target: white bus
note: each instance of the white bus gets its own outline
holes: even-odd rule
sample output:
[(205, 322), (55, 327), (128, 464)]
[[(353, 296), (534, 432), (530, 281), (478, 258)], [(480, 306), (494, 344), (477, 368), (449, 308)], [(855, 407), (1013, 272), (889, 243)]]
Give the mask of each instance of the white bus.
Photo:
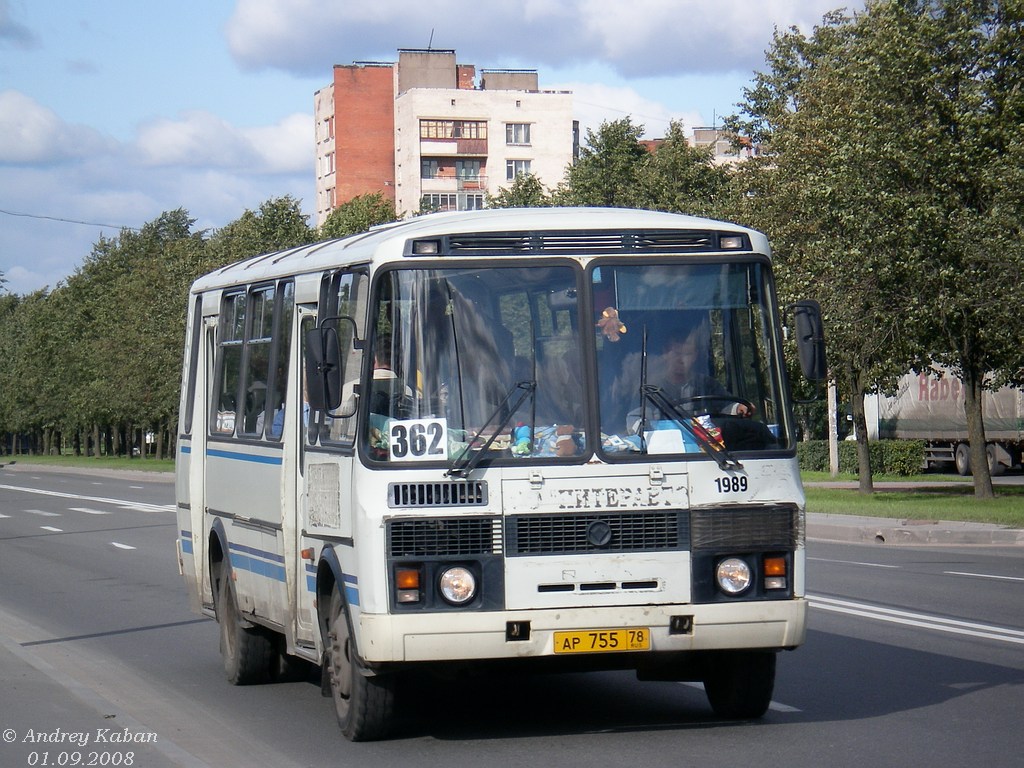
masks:
[[(191, 290), (177, 458), (178, 558), (194, 610), (218, 619), (226, 677), (235, 685), (265, 681), (310, 664), (321, 666), (323, 694), (332, 698), (342, 732), (352, 741), (383, 738), (392, 726), (398, 678), (407, 671), (499, 663), (558, 670), (633, 669), (642, 679), (701, 681), (715, 713), (728, 718), (760, 717), (771, 703), (777, 651), (801, 645), (806, 627), (804, 509), (768, 242), (759, 232), (712, 220), (635, 210), (549, 208), (435, 214), (376, 228), (368, 233), (255, 257), (202, 276)], [(822, 378), (824, 357), (818, 305), (808, 300), (793, 312), (804, 374)]]

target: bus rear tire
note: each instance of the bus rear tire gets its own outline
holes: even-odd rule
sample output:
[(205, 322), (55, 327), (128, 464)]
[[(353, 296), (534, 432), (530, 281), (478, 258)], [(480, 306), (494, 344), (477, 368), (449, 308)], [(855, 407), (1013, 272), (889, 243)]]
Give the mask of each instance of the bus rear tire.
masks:
[(721, 654), (703, 680), (706, 693), (711, 707), (719, 717), (732, 720), (760, 718), (765, 714), (771, 702), (774, 686), (776, 666), (776, 653), (763, 651), (738, 651)]
[(220, 629), (220, 648), (227, 680), (234, 685), (244, 685), (264, 683), (269, 680), (272, 662), (275, 656), (273, 644), (266, 631), (243, 620), (238, 610), (230, 573), (225, 569), (221, 578), (216, 611)]
[(394, 678), (390, 675), (371, 675), (366, 673), (359, 658), (348, 615), (339, 592), (334, 590), (331, 601), (326, 664), (328, 669), (331, 694), (339, 727), (349, 741), (371, 741), (386, 738), (391, 730), (394, 716), (395, 696)]

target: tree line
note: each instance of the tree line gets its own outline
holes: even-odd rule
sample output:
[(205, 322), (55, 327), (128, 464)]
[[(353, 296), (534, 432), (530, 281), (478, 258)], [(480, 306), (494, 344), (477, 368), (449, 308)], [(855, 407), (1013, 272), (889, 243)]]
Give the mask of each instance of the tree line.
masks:
[[(487, 200), (490, 207), (569, 205), (649, 208), (724, 219), (765, 231), (773, 243), (780, 299), (817, 298), (824, 307), (833, 376), (857, 426), (861, 489), (872, 490), (863, 405), (866, 393), (891, 390), (900, 374), (939, 362), (964, 381), (977, 496), (993, 496), (984, 453), (981, 393), (986, 387), (1024, 383), (1024, 354), (1018, 317), (1024, 294), (1019, 275), (1024, 264), (1024, 67), (1024, 0), (870, 0), (860, 14), (829, 13), (812, 32), (778, 30), (758, 72), (725, 127), (737, 143), (758, 149), (757, 156), (736, 164), (716, 164), (709, 149), (690, 146), (681, 123), (673, 122), (654, 148), (641, 140), (645, 129), (627, 116), (588, 132), (580, 156), (553, 190), (526, 174)], [(0, 352), (8, 363), (0, 372), (0, 433), (8, 433), (8, 447), (125, 453), (153, 434), (152, 454), (167, 455), (173, 442), (187, 289), (193, 279), (206, 271), (255, 254), (351, 233), (397, 218), (392, 203), (375, 193), (344, 204), (318, 229), (310, 228), (293, 198), (273, 199), (216, 232), (198, 232), (186, 211), (167, 212), (140, 229), (99, 241), (78, 271), (51, 292), (0, 297)]]

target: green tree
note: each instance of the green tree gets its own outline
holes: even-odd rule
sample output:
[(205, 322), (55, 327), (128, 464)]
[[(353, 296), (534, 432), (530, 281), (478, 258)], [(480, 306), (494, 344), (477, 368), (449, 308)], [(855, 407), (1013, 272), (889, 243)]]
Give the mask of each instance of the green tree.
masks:
[(602, 123), (597, 132), (587, 129), (586, 144), (581, 150), (579, 160), (567, 170), (563, 184), (555, 191), (554, 202), (558, 205), (569, 205), (636, 208), (645, 207), (650, 198), (645, 186), (645, 169), (651, 158), (650, 153), (640, 141), (645, 126), (633, 124), (631, 118), (627, 117), (615, 121)]
[[(985, 455), (980, 391), (996, 380), (1011, 380), (1022, 371), (1020, 343), (1011, 341), (1014, 313), (1021, 302), (1019, 282), (1004, 278), (1021, 268), (1020, 137), (1022, 89), (1020, 59), (1021, 4), (990, 1), (928, 0), (878, 0), (853, 19), (832, 13), (808, 38), (792, 30), (777, 35), (767, 59), (772, 71), (758, 76), (743, 105), (748, 120), (734, 119), (731, 126), (756, 138), (770, 154), (736, 176), (745, 186), (745, 211), (752, 221), (768, 231), (777, 245), (783, 284), (817, 294), (825, 305), (836, 377), (848, 387), (863, 436), (863, 394), (912, 366), (920, 368), (934, 360), (947, 365), (964, 380), (977, 496), (993, 495)], [(866, 443), (861, 443), (861, 489), (871, 489)]]
[(535, 174), (518, 174), (509, 187), (502, 187), (496, 196), (487, 195), (487, 207), (495, 208), (547, 207), (552, 205), (552, 197)]
[(728, 171), (723, 167), (715, 165), (711, 148), (693, 147), (686, 138), (683, 123), (673, 120), (664, 138), (655, 145), (650, 157), (642, 163), (643, 179), (641, 186), (645, 196), (641, 201), (644, 206), (654, 209), (700, 216), (719, 216), (722, 209), (721, 200), (728, 186)]
[(398, 217), (395, 208), (394, 202), (379, 193), (360, 195), (334, 209), (320, 227), (318, 233), (318, 239), (324, 240), (362, 233), (374, 226), (396, 221)]
[(210, 252), (212, 268), (264, 253), (311, 243), (315, 241), (315, 232), (307, 224), (308, 216), (301, 213), (301, 202), (288, 195), (266, 201), (254, 212), (247, 209), (240, 217), (214, 233), (210, 239)]

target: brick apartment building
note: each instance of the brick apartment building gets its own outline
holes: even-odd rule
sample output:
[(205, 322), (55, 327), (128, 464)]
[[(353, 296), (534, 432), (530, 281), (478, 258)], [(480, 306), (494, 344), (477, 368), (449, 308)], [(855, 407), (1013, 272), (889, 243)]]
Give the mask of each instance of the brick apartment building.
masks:
[(381, 193), (393, 201), (400, 216), (427, 210), (465, 210), (483, 207), (485, 196), (510, 185), (518, 173), (533, 173), (549, 188), (561, 182), (566, 168), (578, 154), (579, 128), (573, 118), (572, 93), (539, 90), (536, 70), (480, 70), (478, 81), (476, 66), (457, 63), (454, 50), (402, 50), (397, 63), (365, 62), (334, 66), (333, 83), (315, 92), (317, 225), (321, 224), (334, 208), (361, 194)]

